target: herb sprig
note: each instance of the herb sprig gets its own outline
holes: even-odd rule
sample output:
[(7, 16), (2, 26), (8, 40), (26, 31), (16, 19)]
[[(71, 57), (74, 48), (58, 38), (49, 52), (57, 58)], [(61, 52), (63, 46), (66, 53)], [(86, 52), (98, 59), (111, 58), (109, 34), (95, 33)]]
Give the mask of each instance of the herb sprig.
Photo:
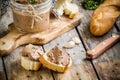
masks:
[(27, 1), (31, 4), (35, 3), (35, 0), (29, 0)]
[(83, 3), (83, 7), (84, 5), (85, 9), (89, 10), (93, 10), (97, 8), (104, 0), (84, 0)]

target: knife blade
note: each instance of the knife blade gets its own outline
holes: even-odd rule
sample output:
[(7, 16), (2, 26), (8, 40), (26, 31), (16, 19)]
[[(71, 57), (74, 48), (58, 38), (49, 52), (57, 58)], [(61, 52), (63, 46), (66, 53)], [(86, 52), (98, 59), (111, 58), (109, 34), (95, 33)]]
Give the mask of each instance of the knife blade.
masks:
[(99, 43), (96, 47), (91, 50), (87, 50), (86, 55), (87, 53), (87, 57), (91, 59), (95, 59), (96, 58), (102, 54), (108, 49), (111, 47), (120, 40), (120, 32), (116, 33), (113, 33), (112, 36)]

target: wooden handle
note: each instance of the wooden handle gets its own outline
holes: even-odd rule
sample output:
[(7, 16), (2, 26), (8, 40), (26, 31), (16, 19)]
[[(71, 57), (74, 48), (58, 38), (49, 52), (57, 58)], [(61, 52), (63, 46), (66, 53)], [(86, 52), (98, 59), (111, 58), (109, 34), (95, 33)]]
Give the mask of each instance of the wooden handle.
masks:
[(115, 34), (113, 35), (109, 38), (98, 44), (94, 49), (90, 50), (87, 51), (87, 56), (93, 59), (98, 57), (99, 55), (103, 54), (104, 50), (105, 51), (117, 42), (120, 38), (120, 36)]

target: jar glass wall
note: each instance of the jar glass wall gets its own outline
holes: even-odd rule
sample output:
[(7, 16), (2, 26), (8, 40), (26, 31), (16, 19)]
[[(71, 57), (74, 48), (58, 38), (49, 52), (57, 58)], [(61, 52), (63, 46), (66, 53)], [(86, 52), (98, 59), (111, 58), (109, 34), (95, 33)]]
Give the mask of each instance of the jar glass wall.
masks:
[(15, 0), (11, 0), (11, 5), (13, 13), (13, 18), (14, 24), (18, 31), (26, 33), (29, 33), (40, 32), (44, 31), (50, 27), (49, 24), (50, 18), (50, 14), (51, 2), (52, 4), (51, 0), (43, 0), (45, 1), (38, 4), (37, 3), (35, 4), (27, 4), (16, 2)]

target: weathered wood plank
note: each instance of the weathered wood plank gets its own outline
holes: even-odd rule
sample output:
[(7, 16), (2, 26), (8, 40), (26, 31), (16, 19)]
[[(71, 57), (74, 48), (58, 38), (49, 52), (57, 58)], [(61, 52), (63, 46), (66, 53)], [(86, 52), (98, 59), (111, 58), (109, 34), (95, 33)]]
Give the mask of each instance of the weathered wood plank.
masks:
[[(120, 56), (119, 52), (120, 46), (118, 45), (120, 45), (119, 41), (118, 43), (108, 50), (102, 55), (96, 59), (92, 61), (94, 62), (93, 63), (98, 74), (101, 80), (116, 80), (120, 79), (119, 72), (120, 74), (120, 71), (117, 69), (120, 67), (113, 64), (117, 63), (118, 66), (120, 64)], [(86, 49), (93, 49), (98, 43), (111, 36), (112, 32), (116, 31), (115, 30), (115, 28), (114, 28), (105, 35), (100, 37), (96, 37), (92, 36), (90, 32), (89, 31), (89, 25), (92, 13), (92, 11), (88, 11), (83, 9), (80, 10), (83, 12), (84, 16), (83, 21), (84, 21), (82, 25), (81, 23), (81, 25), (77, 27), (80, 34), (83, 40), (83, 42), (85, 45)], [(114, 70), (113, 72), (110, 70)]]
[(119, 80), (120, 78), (120, 74), (119, 76), (120, 72), (120, 68), (119, 70), (120, 64), (120, 56), (119, 52), (120, 46), (120, 42), (117, 43), (109, 49), (102, 55), (98, 58), (94, 60), (93, 61), (94, 64), (97, 71), (100, 76), (101, 79), (104, 80)]
[(12, 14), (11, 10), (12, 9), (8, 8), (6, 14), (1, 17), (0, 22), (0, 37), (3, 37), (8, 31), (8, 25), (13, 22), (13, 19), (11, 14)]
[(120, 16), (116, 22), (117, 26), (119, 29), (120, 31)]
[[(72, 66), (64, 73), (53, 72), (53, 74), (55, 78), (55, 80), (97, 80), (96, 74), (95, 73), (90, 62), (88, 61), (86, 61), (84, 60), (86, 56), (85, 51), (81, 42), (79, 45), (77, 45), (71, 49), (65, 49), (70, 53), (72, 60), (73, 63)], [(74, 29), (70, 31), (61, 36), (56, 39), (45, 45), (44, 44), (45, 51), (46, 51), (50, 49), (54, 46), (57, 45), (62, 48), (64, 44), (68, 42), (69, 40), (70, 42), (71, 37), (75, 36), (78, 37), (77, 33), (75, 29)]]
[(15, 50), (9, 55), (5, 57), (4, 56), (4, 61), (7, 75), (8, 79), (9, 80), (53, 80), (53, 78), (49, 69), (43, 68), (45, 67), (40, 68), (40, 70), (36, 71), (30, 71), (26, 70), (23, 68), (22, 67), (20, 64), (20, 53), (22, 50), (24, 46), (20, 47)]
[[(96, 63), (95, 65), (96, 65), (96, 67), (99, 67), (97, 68), (98, 71), (101, 71), (101, 72), (99, 72), (99, 75), (101, 75), (102, 80), (120, 80), (120, 69), (119, 69), (120, 68), (120, 60), (111, 60), (111, 61), (105, 61), (105, 62)], [(103, 73), (105, 73), (103, 74)], [(102, 72), (102, 73), (101, 73)]]
[[(12, 19), (11, 21), (12, 18), (10, 17), (13, 16), (9, 14), (12, 13), (8, 11), (5, 15), (0, 18), (0, 37), (1, 37), (6, 34), (7, 30), (7, 26), (10, 22), (11, 24)], [(0, 56), (0, 80), (6, 80), (5, 73), (3, 66), (2, 58)], [(5, 19), (7, 18), (8, 18), (8, 21), (7, 19), (5, 23)]]
[(0, 80), (6, 80), (5, 73), (3, 66), (2, 58), (0, 56)]

